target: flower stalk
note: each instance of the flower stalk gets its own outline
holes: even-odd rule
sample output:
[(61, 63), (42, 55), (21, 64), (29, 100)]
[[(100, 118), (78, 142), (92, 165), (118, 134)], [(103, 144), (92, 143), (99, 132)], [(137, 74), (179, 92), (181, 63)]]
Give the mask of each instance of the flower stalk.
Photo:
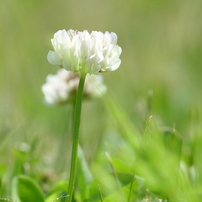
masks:
[(68, 195), (67, 202), (71, 202), (72, 200), (74, 189), (76, 176), (77, 166), (77, 155), (78, 151), (79, 137), (80, 121), (82, 104), (83, 92), (86, 75), (81, 73), (80, 78), (77, 94), (76, 99), (75, 107), (74, 111), (73, 124), (73, 143), (72, 148), (71, 163), (70, 174), (68, 191)]

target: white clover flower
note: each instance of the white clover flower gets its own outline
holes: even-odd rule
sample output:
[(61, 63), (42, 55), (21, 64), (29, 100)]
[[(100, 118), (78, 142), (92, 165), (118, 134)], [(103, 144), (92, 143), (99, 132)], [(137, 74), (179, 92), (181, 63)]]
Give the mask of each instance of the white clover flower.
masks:
[[(75, 98), (75, 95), (78, 87), (79, 81), (79, 74), (74, 72), (66, 71), (65, 69), (61, 69), (54, 75), (48, 75), (46, 79), (46, 83), (42, 86), (42, 91), (45, 97), (45, 100), (48, 104), (53, 105), (59, 105), (71, 102), (71, 100)], [(87, 75), (86, 80), (84, 87), (83, 97), (87, 98), (98, 97), (103, 95), (106, 91), (106, 87), (103, 83), (103, 79), (101, 75)]]
[(121, 65), (120, 55), (122, 50), (117, 44), (117, 35), (114, 33), (93, 31), (90, 33), (86, 30), (82, 32), (70, 29), (69, 31), (64, 30), (60, 30), (54, 34), (54, 38), (51, 40), (54, 50), (55, 51), (49, 51), (47, 58), (50, 63), (54, 65), (58, 65), (64, 68), (69, 71), (78, 72), (82, 72), (92, 74), (98, 74), (98, 72), (113, 71), (117, 69)]

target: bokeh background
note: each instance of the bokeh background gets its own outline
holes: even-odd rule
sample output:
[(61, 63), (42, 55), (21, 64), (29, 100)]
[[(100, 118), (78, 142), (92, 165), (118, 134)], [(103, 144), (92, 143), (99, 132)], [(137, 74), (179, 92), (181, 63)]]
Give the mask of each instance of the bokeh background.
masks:
[[(61, 138), (67, 137), (66, 148), (71, 144), (71, 106), (48, 107), (44, 104), (41, 89), (47, 75), (56, 73), (57, 68), (48, 63), (46, 58), (48, 51), (52, 49), (50, 40), (55, 32), (61, 29), (89, 30), (116, 32), (118, 36), (118, 45), (122, 47), (123, 52), (121, 56), (122, 64), (117, 71), (103, 74), (108, 90), (108, 95), (117, 101), (131, 119), (139, 131), (143, 129), (148, 116), (152, 115), (155, 123), (160, 127), (174, 127), (182, 135), (190, 135), (191, 128), (201, 120), (202, 84), (202, 14), (201, 10), (202, 4), (201, 0), (117, 0), (44, 0), (0, 0), (0, 123), (1, 161), (8, 161), (8, 157), (12, 156), (13, 148), (20, 142), (38, 143), (36, 149), (42, 157), (48, 153), (50, 157), (47, 161), (51, 163), (51, 159), (56, 158), (60, 159), (63, 154), (57, 154), (61, 143)], [(102, 100), (94, 100), (90, 102), (85, 102), (83, 106), (81, 133), (81, 142), (88, 158), (90, 159), (99, 142), (100, 136), (112, 125), (104, 106)]]

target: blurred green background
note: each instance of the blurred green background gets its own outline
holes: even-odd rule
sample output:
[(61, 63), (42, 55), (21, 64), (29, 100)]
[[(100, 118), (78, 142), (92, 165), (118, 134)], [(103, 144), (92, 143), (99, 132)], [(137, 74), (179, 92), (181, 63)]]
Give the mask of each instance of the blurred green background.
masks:
[[(43, 150), (44, 154), (52, 154), (51, 158), (57, 158), (57, 150), (61, 143), (58, 137), (67, 133), (70, 142), (71, 106), (55, 107), (49, 107), (44, 104), (41, 89), (47, 75), (56, 73), (57, 68), (48, 63), (46, 58), (48, 51), (52, 49), (50, 40), (55, 32), (61, 29), (89, 30), (116, 32), (118, 36), (118, 45), (122, 47), (123, 52), (121, 56), (122, 64), (117, 71), (103, 74), (108, 90), (108, 95), (112, 96), (123, 108), (139, 131), (143, 129), (148, 116), (153, 115), (153, 119), (159, 127), (176, 127), (180, 134), (189, 136), (193, 126), (201, 119), (201, 109), (202, 95), (201, 88), (202, 82), (201, 78), (202, 74), (202, 0), (196, 0), (114, 0), (36, 0), (0, 0), (0, 6), (0, 126), (1, 152), (7, 156), (16, 143), (21, 141), (32, 142), (37, 138), (39, 146), (39, 153)], [(106, 110), (101, 100), (83, 103), (81, 142), (87, 155), (93, 155), (92, 148), (96, 149), (97, 142), (105, 129), (111, 125), (110, 121), (106, 116)]]

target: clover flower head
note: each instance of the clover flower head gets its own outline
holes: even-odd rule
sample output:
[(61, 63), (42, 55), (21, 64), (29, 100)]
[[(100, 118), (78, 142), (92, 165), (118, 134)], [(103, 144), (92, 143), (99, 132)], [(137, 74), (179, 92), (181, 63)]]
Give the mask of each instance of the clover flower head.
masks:
[[(51, 105), (60, 105), (65, 104), (69, 102), (71, 102), (71, 100), (75, 98), (75, 97), (79, 82), (79, 75), (80, 74), (69, 71), (64, 70), (66, 69), (61, 69), (54, 75), (48, 75), (46, 79), (46, 83), (42, 86), (42, 91), (44, 95), (46, 103), (50, 104)], [(88, 99), (90, 98), (99, 97), (103, 95), (106, 91), (106, 87), (103, 83), (103, 79), (102, 75), (87, 75), (85, 85), (84, 84), (84, 89), (83, 96)]]
[(47, 58), (50, 63), (54, 65), (58, 65), (64, 68), (69, 71), (78, 72), (82, 72), (92, 74), (98, 74), (99, 72), (112, 71), (116, 70), (120, 66), (121, 62), (120, 57), (122, 50), (117, 44), (117, 35), (111, 31), (111, 33), (107, 32), (103, 33), (98, 31), (93, 31), (90, 33), (85, 30), (83, 32), (70, 29), (69, 31), (64, 30), (60, 30), (55, 33), (53, 39), (51, 39), (52, 44), (55, 51), (49, 51)]

